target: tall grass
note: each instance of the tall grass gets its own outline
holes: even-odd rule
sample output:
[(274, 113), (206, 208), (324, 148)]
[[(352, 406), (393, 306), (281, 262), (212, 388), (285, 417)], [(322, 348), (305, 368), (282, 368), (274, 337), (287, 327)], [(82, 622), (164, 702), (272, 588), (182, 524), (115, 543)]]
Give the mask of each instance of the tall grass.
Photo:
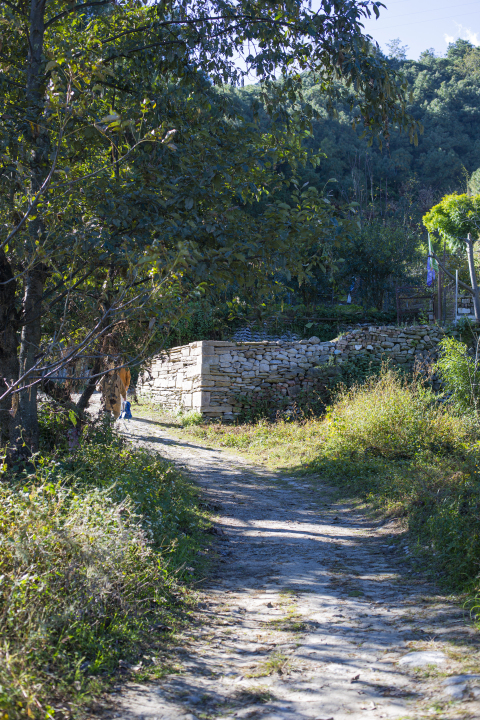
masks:
[(172, 466), (155, 455), (129, 447), (110, 433), (86, 435), (74, 453), (37, 456), (28, 470), (19, 471), (0, 487), (0, 716), (10, 720), (54, 717), (74, 715), (99, 691), (105, 679), (119, 671), (120, 660), (126, 666), (145, 652), (156, 654), (165, 642), (152, 628), (167, 625), (172, 628), (180, 621), (203, 535), (207, 522), (200, 511), (196, 489)]
[(329, 410), (326, 421), (328, 425), (327, 451), (347, 455), (367, 455), (380, 456), (388, 459), (411, 458), (426, 451), (442, 454), (461, 450), (465, 441), (472, 439), (473, 426), (469, 418), (452, 413), (445, 405), (438, 403), (433, 393), (419, 382), (402, 377), (394, 369), (384, 368), (381, 375), (368, 378), (364, 384), (340, 391), (334, 404)]

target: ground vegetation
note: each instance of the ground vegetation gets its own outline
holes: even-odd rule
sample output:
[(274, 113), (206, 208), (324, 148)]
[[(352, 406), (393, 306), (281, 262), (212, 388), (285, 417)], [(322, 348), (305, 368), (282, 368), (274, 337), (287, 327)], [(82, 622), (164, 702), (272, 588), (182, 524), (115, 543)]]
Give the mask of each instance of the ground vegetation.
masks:
[(31, 460), (28, 468), (18, 466), (0, 489), (0, 562), (2, 567), (0, 653), (0, 711), (11, 720), (81, 717), (86, 706), (101, 708), (104, 692), (123, 676), (156, 677), (175, 669), (167, 655), (177, 631), (188, 624), (190, 611), (195, 601), (194, 580), (204, 572), (209, 523), (196, 489), (178, 470), (155, 454), (128, 446), (112, 430), (109, 422), (84, 427), (80, 437), (72, 438), (67, 416), (52, 404), (42, 405), (40, 417), (40, 450)]

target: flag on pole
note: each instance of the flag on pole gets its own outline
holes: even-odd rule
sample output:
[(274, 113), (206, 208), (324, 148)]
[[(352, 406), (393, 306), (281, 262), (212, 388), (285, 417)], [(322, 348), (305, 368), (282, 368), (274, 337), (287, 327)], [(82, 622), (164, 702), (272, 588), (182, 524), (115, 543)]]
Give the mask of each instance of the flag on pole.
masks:
[(432, 256), (432, 248), (430, 234), (428, 234), (428, 247), (427, 270), (427, 286), (431, 287), (434, 281), (436, 276), (436, 272), (438, 272), (438, 264), (436, 260)]

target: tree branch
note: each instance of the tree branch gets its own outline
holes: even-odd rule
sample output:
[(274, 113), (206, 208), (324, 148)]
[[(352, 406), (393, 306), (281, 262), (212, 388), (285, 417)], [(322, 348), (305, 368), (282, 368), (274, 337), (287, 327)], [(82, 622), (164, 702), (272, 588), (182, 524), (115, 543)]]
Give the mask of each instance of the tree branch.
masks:
[(0, 248), (4, 249), (9, 242), (23, 226), (26, 222), (28, 218), (38, 204), (39, 201), (49, 187), (56, 168), (61, 145), (63, 138), (66, 123), (69, 118), (67, 117), (65, 124), (61, 126), (56, 150), (53, 162), (50, 171), (42, 185), (35, 196), (30, 206), (16, 227), (11, 232), (4, 241), (0, 244)]
[(3, 3), (9, 7), (16, 13), (24, 17), (25, 17), (25, 14), (22, 14), (21, 10), (14, 4), (8, 0), (3, 0)]
[(85, 8), (98, 6), (102, 6), (108, 4), (112, 4), (115, 0), (101, 0), (97, 2), (91, 2), (83, 3), (74, 7), (64, 11), (53, 17), (46, 22), (44, 27), (46, 29), (55, 22), (67, 15)]
[[(455, 276), (446, 269), (436, 255), (430, 252), (429, 257), (433, 258), (437, 262), (440, 269), (452, 280), (456, 281)], [(474, 293), (472, 288), (466, 284), (459, 280), (458, 283), (461, 287), (468, 291), (473, 297)]]

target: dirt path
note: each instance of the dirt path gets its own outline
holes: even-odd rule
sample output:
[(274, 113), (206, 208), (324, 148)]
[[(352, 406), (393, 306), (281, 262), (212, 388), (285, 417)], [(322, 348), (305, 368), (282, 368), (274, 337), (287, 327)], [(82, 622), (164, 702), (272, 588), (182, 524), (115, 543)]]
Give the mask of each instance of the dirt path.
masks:
[(465, 622), (462, 609), (435, 596), (421, 578), (413, 579), (404, 563), (405, 551), (393, 551), (389, 541), (396, 529), (388, 523), (380, 527), (350, 507), (333, 504), (328, 487), (312, 488), (308, 482), (274, 474), (221, 451), (170, 437), (161, 425), (145, 418), (118, 424), (132, 442), (148, 446), (183, 466), (200, 486), (218, 514), (215, 521), (220, 531), (217, 550), (223, 558), (210, 582), (202, 588), (203, 602), (192, 630), (175, 652), (184, 671), (151, 685), (128, 684), (115, 697), (115, 711), (109, 716), (127, 720), (219, 718), (350, 720), (381, 718), (480, 718), (480, 646), (474, 629)]

